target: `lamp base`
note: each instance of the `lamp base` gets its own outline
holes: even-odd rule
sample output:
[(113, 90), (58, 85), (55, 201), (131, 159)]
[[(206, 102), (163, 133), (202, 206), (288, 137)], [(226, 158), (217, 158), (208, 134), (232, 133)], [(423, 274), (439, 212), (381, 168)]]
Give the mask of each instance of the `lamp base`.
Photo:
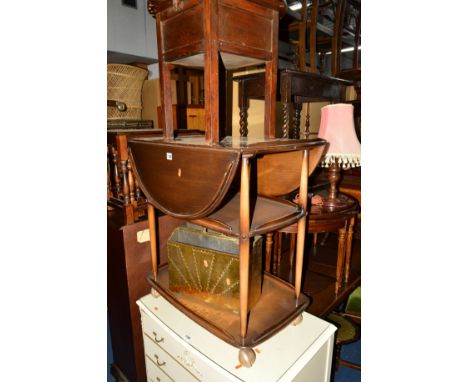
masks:
[(338, 188), (338, 184), (341, 176), (341, 169), (337, 163), (336, 159), (328, 168), (327, 174), (330, 187), (329, 186), (328, 195), (323, 201), (323, 206), (331, 210), (342, 208), (346, 205), (340, 199)]
[(346, 195), (342, 194), (337, 194), (334, 198), (328, 197), (322, 199), (322, 205), (328, 209), (332, 210), (338, 210), (349, 206), (349, 199)]

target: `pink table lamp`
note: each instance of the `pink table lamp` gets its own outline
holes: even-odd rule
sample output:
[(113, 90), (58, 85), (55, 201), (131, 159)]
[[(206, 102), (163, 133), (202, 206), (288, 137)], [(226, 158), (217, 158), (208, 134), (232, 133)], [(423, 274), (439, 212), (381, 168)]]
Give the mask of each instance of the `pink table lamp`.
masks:
[(322, 160), (321, 166), (328, 168), (328, 178), (330, 182), (330, 186), (328, 198), (323, 201), (324, 205), (330, 208), (338, 208), (342, 205), (338, 197), (338, 189), (337, 185), (340, 178), (341, 168), (345, 169), (360, 166), (360, 145), (355, 130), (353, 116), (353, 105), (349, 104), (333, 104), (325, 106), (321, 110), (321, 120), (318, 137), (329, 141), (329, 147), (327, 152)]

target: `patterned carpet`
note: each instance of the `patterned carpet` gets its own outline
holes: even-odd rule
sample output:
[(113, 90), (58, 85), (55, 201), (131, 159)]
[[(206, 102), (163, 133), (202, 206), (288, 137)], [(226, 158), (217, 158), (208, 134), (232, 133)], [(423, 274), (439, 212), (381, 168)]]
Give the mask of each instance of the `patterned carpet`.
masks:
[[(337, 370), (332, 377), (331, 382), (361, 382), (361, 372), (345, 366), (340, 366)], [(353, 363), (361, 364), (361, 342), (360, 340), (350, 344), (343, 345), (341, 352), (342, 359), (346, 360)]]

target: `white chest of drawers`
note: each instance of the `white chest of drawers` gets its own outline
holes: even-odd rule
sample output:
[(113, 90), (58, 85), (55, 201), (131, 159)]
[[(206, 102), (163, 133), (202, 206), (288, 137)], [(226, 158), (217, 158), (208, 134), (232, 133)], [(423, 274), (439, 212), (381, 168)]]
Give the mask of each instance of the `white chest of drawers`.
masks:
[(335, 326), (304, 312), (302, 323), (296, 326), (290, 325), (265, 342), (254, 348), (257, 354), (255, 364), (250, 368), (240, 367), (238, 360), (238, 349), (224, 342), (194, 322), (161, 297), (156, 298), (151, 295), (146, 295), (137, 302), (140, 308), (145, 351), (147, 382), (164, 382), (168, 381), (185, 382), (199, 381), (210, 382), (238, 381), (253, 382), (325, 382), (330, 380), (333, 343), (333, 335), (336, 330)]

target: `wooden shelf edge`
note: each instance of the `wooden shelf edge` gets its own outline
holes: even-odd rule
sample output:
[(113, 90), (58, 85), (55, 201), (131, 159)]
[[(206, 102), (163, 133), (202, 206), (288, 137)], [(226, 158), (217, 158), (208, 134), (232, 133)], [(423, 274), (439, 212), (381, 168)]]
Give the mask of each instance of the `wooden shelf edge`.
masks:
[[(235, 347), (253, 347), (258, 345), (268, 339), (288, 325), (297, 317), (305, 311), (309, 305), (310, 301), (309, 297), (301, 293), (297, 303), (292, 285), (269, 273), (264, 272), (264, 289), (259, 300), (251, 310), (248, 327), (247, 336), (243, 341), (240, 337), (240, 323), (238, 332), (229, 331), (226, 327), (219, 323), (214, 322), (213, 317), (218, 317), (214, 314), (206, 314), (206, 316), (201, 315), (189, 308), (181, 301), (177, 298), (176, 294), (171, 292), (166, 285), (160, 282), (162, 274), (167, 274), (168, 270), (167, 266), (160, 268), (158, 274), (158, 280), (155, 281), (152, 275), (148, 275), (147, 280), (152, 287), (174, 306), (208, 331), (224, 341)], [(280, 306), (284, 310), (276, 315), (264, 313), (264, 305), (271, 305), (271, 295), (283, 300), (275, 302), (276, 306)], [(232, 320), (237, 321), (236, 315), (225, 308), (224, 314), (230, 315)], [(219, 310), (223, 308), (213, 308), (213, 312)], [(262, 329), (258, 330), (259, 325)]]
[[(293, 224), (297, 223), (298, 220), (304, 216), (304, 212), (301, 207), (288, 201), (281, 199), (276, 199), (259, 196), (254, 209), (252, 223), (256, 224), (251, 226), (250, 237), (275, 231)], [(193, 220), (192, 222), (204, 227), (230, 236), (239, 237), (239, 217), (240, 204), (238, 201), (238, 193), (232, 199), (219, 210), (207, 217)], [(284, 208), (283, 213), (275, 217), (268, 216), (259, 221), (255, 221), (255, 213), (262, 208), (266, 208), (261, 204), (274, 202), (277, 206), (282, 205)], [(230, 220), (230, 224), (225, 222)]]

